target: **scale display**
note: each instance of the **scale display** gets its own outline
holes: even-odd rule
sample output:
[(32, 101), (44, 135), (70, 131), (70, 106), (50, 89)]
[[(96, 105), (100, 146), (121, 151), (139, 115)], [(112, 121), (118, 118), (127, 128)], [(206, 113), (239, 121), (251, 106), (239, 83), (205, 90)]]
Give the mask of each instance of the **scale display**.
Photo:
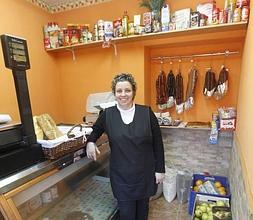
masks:
[(30, 69), (30, 65), (28, 53), (27, 43), (25, 39), (20, 38), (9, 35), (1, 35), (1, 40), (3, 51), (4, 58), (6, 67), (13, 70), (25, 70)]

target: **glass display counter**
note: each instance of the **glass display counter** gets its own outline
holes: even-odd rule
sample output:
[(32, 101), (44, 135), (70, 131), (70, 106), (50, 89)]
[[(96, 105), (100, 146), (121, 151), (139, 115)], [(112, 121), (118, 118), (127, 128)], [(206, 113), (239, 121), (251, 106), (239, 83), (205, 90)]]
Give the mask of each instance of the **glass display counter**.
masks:
[[(7, 201), (11, 199), (10, 206), (12, 206), (13, 212), (16, 219), (31, 220), (68, 220), (111, 220), (117, 218), (117, 204), (116, 200), (113, 196), (109, 179), (108, 165), (109, 151), (108, 143), (101, 145), (99, 148), (101, 153), (98, 157), (96, 162), (92, 161), (86, 157), (81, 159), (74, 163), (60, 170), (58, 170), (48, 177), (34, 183), (29, 184), (29, 187), (24, 187), (20, 189), (16, 189), (6, 194)], [(0, 216), (0, 220), (2, 220), (1, 215)]]

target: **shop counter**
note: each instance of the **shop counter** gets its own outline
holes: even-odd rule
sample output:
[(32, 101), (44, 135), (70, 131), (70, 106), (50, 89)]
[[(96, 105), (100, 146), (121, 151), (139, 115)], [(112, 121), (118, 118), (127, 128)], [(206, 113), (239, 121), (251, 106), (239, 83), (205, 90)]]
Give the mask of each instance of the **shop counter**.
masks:
[(7, 178), (0, 180), (0, 220), (4, 219), (11, 220), (22, 220), (39, 219), (44, 220), (59, 219), (63, 220), (68, 219), (107, 220), (117, 218), (117, 203), (113, 196), (110, 185), (108, 167), (110, 150), (108, 142), (103, 142), (98, 145), (101, 153), (98, 157), (96, 162), (92, 161), (86, 157), (84, 157), (65, 167), (58, 167), (64, 158), (54, 161), (46, 161), (29, 168)]

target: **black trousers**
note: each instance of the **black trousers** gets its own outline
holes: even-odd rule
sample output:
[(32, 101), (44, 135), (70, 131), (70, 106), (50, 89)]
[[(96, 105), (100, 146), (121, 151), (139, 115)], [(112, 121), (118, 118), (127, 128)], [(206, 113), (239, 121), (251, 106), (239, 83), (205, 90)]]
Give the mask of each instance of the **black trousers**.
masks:
[(129, 201), (118, 201), (118, 207), (120, 216), (120, 220), (146, 220), (148, 219), (149, 203), (149, 198), (144, 199)]

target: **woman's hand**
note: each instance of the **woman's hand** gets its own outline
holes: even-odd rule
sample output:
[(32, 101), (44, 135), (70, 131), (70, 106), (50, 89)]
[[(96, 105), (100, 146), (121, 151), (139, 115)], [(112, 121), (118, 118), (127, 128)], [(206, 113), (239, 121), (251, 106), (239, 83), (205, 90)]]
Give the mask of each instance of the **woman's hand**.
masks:
[(155, 176), (156, 180), (156, 184), (162, 183), (164, 179), (165, 175), (164, 173), (157, 173), (156, 171)]
[(96, 144), (92, 142), (88, 142), (86, 146), (86, 153), (88, 158), (93, 160), (96, 161), (97, 157), (96, 159), (96, 154), (100, 154), (100, 152)]

